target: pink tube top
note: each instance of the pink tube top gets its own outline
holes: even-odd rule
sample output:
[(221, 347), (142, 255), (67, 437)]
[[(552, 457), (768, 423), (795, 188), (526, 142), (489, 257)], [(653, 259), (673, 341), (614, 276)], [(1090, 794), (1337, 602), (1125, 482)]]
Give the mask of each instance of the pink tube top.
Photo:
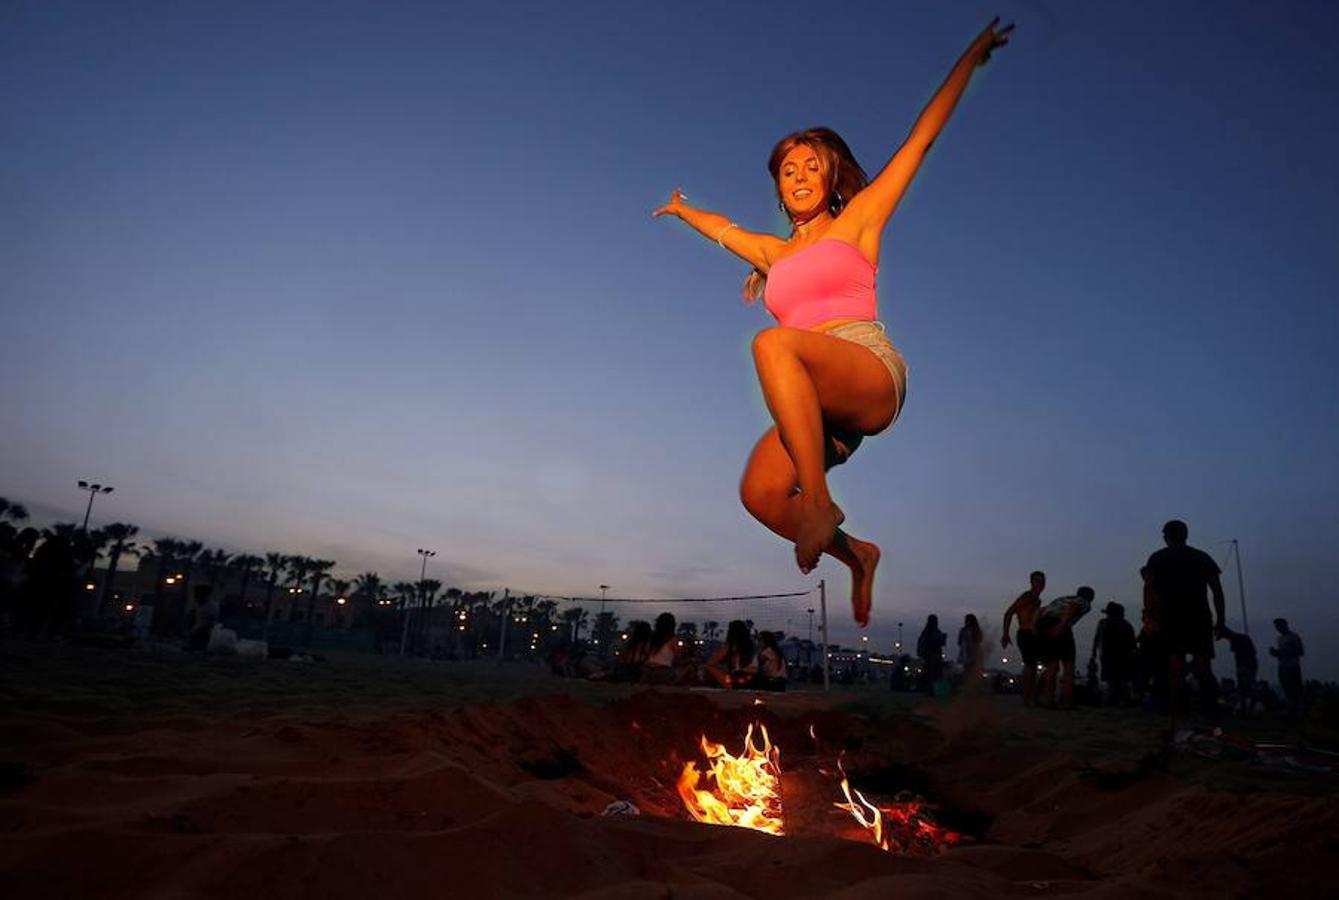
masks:
[(876, 285), (876, 269), (855, 246), (839, 239), (823, 239), (776, 262), (770, 269), (764, 294), (765, 307), (783, 327), (808, 328), (829, 321), (843, 318), (873, 321), (877, 318)]

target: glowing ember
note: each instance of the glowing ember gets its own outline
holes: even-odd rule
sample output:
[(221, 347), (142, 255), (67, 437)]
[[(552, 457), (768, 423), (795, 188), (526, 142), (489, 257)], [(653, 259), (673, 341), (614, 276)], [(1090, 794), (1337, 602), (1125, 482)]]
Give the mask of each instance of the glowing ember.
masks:
[(960, 841), (960, 835), (933, 823), (923, 802), (914, 798), (901, 799), (888, 806), (875, 806), (860, 791), (851, 787), (839, 759), (838, 765), (842, 775), (840, 786), (847, 803), (834, 803), (836, 807), (848, 810), (860, 825), (870, 831), (874, 843), (883, 850), (901, 854), (922, 855), (933, 855)]
[[(765, 726), (758, 725), (762, 738), (762, 747), (754, 746), (754, 725), (747, 728), (742, 755), (737, 757), (729, 753), (723, 745), (713, 743), (703, 734), (700, 743), (708, 761), (708, 768), (700, 773), (693, 761), (686, 763), (677, 784), (677, 789), (688, 811), (698, 822), (749, 828), (776, 835), (784, 834), (780, 792), (780, 749), (772, 744)], [(708, 789), (700, 789), (699, 782), (705, 782)]]

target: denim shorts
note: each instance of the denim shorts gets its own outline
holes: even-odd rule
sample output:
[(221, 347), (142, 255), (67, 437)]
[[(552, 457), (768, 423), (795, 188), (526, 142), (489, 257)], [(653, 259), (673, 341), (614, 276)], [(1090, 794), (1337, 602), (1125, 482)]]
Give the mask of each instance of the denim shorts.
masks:
[(861, 345), (874, 353), (887, 368), (892, 376), (897, 397), (897, 410), (894, 416), (894, 422), (900, 413), (905, 400), (908, 368), (902, 356), (887, 337), (883, 323), (876, 321), (860, 321), (840, 325), (823, 333)]

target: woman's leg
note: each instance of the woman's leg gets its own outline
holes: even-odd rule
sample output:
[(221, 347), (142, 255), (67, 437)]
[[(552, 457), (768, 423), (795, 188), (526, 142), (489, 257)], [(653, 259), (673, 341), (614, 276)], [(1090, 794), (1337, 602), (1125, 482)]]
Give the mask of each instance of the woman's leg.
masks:
[(846, 431), (873, 434), (887, 427), (897, 413), (897, 395), (891, 374), (883, 363), (866, 348), (846, 340), (803, 329), (771, 328), (756, 335), (752, 349), (765, 401), (776, 423), (781, 441), (794, 465), (800, 492), (798, 527), (795, 534), (796, 558), (802, 571), (812, 571), (824, 549), (833, 541), (844, 516), (831, 499), (824, 476), (824, 422)]
[[(758, 442), (748, 462), (740, 486), (741, 501), (751, 514), (775, 533), (793, 542), (798, 534), (802, 514), (796, 469), (786, 449), (782, 444), (776, 428), (771, 428)], [(862, 626), (867, 625), (873, 594), (874, 573), (880, 559), (880, 551), (876, 544), (855, 538), (838, 529), (824, 550), (848, 566), (851, 571), (851, 600), (854, 619)]]

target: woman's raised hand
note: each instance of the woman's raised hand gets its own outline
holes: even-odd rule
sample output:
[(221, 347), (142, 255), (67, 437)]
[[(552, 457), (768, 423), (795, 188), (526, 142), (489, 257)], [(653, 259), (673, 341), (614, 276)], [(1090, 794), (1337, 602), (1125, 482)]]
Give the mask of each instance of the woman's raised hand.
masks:
[(652, 212), (653, 217), (669, 214), (678, 216), (686, 207), (686, 195), (678, 188), (673, 189), (669, 203)]
[(974, 41), (972, 47), (972, 51), (976, 57), (978, 66), (983, 66), (989, 61), (991, 53), (996, 49), (1006, 44), (1010, 33), (1014, 27), (1013, 23), (1008, 24), (1001, 28), (997, 27), (1000, 20), (997, 15)]

